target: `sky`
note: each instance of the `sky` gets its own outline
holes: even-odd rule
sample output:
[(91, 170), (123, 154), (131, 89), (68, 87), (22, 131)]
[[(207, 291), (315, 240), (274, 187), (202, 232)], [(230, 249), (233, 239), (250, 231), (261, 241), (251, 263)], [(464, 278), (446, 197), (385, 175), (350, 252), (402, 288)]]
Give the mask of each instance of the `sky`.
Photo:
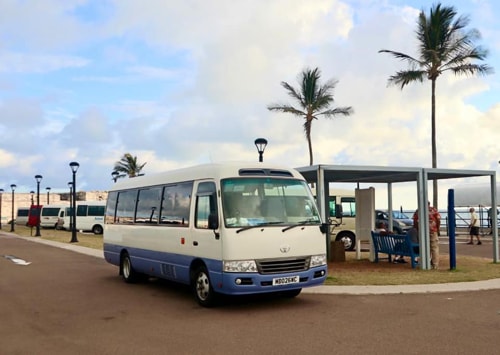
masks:
[[(308, 166), (309, 156), (301, 118), (267, 110), (269, 104), (295, 104), (280, 84), (283, 80), (298, 88), (298, 76), (304, 68), (320, 68), (323, 83), (331, 79), (338, 81), (334, 91), (334, 107), (352, 106), (354, 112), (351, 116), (314, 120), (312, 127), (314, 164), (431, 167), (430, 82), (414, 83), (402, 89), (387, 85), (389, 76), (408, 67), (379, 49), (389, 49), (417, 56), (415, 34), (418, 13), (423, 10), (427, 13), (435, 1), (385, 0), (188, 0), (182, 1), (148, 0), (0, 0), (0, 188), (10, 192), (10, 184), (16, 184), (18, 193), (36, 190), (35, 175), (42, 174), (41, 191), (50, 186), (53, 192), (67, 192), (72, 177), (69, 162), (78, 161), (77, 190), (108, 190), (113, 183), (111, 173), (116, 162), (127, 152), (145, 164), (143, 173), (148, 174), (205, 163), (228, 161), (256, 161), (259, 157), (253, 141), (260, 136), (269, 140), (264, 155), (264, 161), (292, 167)], [(477, 77), (457, 77), (447, 72), (437, 80), (437, 142), (438, 168), (499, 170), (500, 94), (500, 21), (500, 4), (494, 0), (455, 0), (441, 3), (454, 6), (459, 14), (470, 17), (469, 29), (478, 29), (483, 37), (476, 43), (490, 51), (485, 63), (496, 69), (492, 75)], [(411, 206), (416, 196), (407, 193), (415, 187), (403, 185), (393, 187), (394, 205)], [(446, 187), (466, 182), (440, 183), (440, 192), (446, 195)], [(383, 208), (385, 196), (381, 193), (376, 196)]]

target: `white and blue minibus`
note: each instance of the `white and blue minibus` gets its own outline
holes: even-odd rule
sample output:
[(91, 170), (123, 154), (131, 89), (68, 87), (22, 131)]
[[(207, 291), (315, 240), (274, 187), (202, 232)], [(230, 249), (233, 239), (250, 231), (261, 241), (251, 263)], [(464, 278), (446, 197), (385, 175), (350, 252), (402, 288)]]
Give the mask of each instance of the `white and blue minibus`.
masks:
[(257, 163), (225, 163), (203, 165), (157, 174), (119, 180), (109, 191), (106, 209), (104, 235), (104, 257), (109, 263), (119, 266), (119, 272), (127, 283), (138, 281), (145, 275), (191, 285), (199, 305), (213, 306), (220, 294), (235, 295), (277, 292), (289, 297), (297, 296), (302, 288), (322, 284), (327, 276), (327, 264), (325, 234), (327, 228), (322, 222), (312, 194), (302, 175), (292, 169)]

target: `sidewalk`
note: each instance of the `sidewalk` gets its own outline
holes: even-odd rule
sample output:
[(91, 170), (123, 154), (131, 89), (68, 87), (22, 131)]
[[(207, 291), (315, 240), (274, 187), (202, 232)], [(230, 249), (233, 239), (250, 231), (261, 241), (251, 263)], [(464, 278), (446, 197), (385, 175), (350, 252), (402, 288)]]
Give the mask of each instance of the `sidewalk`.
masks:
[[(337, 286), (328, 286), (324, 285), (303, 289), (302, 293), (315, 294), (329, 294), (362, 295), (404, 294), (412, 294), (442, 292), (475, 291), (500, 289), (500, 279), (482, 280), (481, 281), (435, 284), (409, 285), (389, 285)], [(25, 237), (3, 232), (6, 234), (20, 238), (28, 241), (35, 242), (60, 248), (103, 259), (103, 251), (72, 244), (65, 244), (38, 238)]]

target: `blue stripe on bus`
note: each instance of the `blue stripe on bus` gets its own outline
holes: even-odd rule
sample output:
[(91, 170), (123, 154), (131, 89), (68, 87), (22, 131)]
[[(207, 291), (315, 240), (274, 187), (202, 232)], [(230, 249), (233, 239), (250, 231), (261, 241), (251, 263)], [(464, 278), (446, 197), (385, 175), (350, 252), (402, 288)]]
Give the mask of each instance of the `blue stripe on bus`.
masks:
[[(225, 294), (237, 295), (283, 291), (324, 284), (327, 274), (327, 265), (317, 267), (304, 271), (289, 273), (264, 274), (252, 273), (222, 273), (222, 260), (210, 259), (164, 252), (161, 252), (104, 243), (104, 257), (107, 262), (119, 266), (121, 250), (126, 250), (130, 256), (133, 268), (137, 271), (151, 276), (170, 280), (185, 284), (190, 284), (190, 266), (195, 259), (201, 259), (206, 265), (214, 291)], [(277, 286), (271, 285), (274, 278), (297, 276), (301, 279), (299, 283), (286, 284)], [(241, 281), (238, 285), (237, 280)]]

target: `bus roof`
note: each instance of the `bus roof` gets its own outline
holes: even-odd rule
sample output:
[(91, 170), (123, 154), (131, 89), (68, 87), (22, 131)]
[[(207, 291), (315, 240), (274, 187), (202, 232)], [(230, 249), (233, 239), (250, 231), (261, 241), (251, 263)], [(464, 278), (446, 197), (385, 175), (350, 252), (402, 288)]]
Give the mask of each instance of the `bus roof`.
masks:
[(144, 186), (153, 186), (170, 182), (177, 182), (204, 179), (219, 179), (231, 177), (246, 176), (272, 177), (283, 178), (283, 177), (304, 180), (304, 177), (293, 168), (281, 166), (276, 166), (275, 164), (239, 162), (230, 162), (226, 163), (215, 163), (199, 165), (191, 167), (173, 170), (161, 173), (119, 180), (113, 186), (109, 191), (119, 190)]

